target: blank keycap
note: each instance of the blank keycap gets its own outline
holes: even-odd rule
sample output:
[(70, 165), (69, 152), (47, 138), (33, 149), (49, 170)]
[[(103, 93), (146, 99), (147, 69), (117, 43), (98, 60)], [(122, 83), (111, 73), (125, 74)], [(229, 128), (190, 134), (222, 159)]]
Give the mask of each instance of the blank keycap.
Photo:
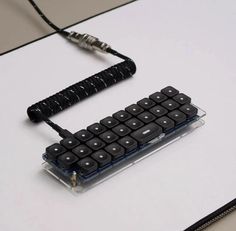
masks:
[(126, 111), (131, 114), (135, 116), (143, 112), (144, 110), (144, 109), (136, 104), (133, 104), (125, 108)]
[(171, 111), (177, 109), (179, 106), (179, 104), (175, 101), (171, 99), (164, 101), (161, 105), (167, 109), (167, 110)]
[(182, 106), (178, 109), (181, 111), (186, 114), (188, 118), (191, 118), (197, 115), (198, 111), (199, 110), (195, 107), (191, 105), (187, 104)]
[(121, 110), (113, 114), (113, 117), (121, 122), (125, 122), (126, 121), (132, 117), (131, 114), (130, 114), (127, 112), (123, 110)]
[(95, 123), (87, 127), (87, 130), (96, 135), (98, 135), (106, 131), (107, 130), (106, 127), (98, 123)]
[(60, 167), (65, 169), (69, 169), (73, 167), (74, 165), (75, 167), (76, 162), (79, 160), (77, 156), (70, 152), (67, 152), (63, 154), (58, 157), (57, 161)]
[(102, 167), (110, 163), (112, 158), (111, 157), (107, 152), (103, 150), (100, 150), (96, 152), (91, 155), (92, 158), (98, 163), (99, 167)]
[(69, 138), (66, 138), (60, 141), (61, 146), (62, 145), (66, 148), (70, 150), (74, 148), (80, 144), (80, 142), (76, 139), (72, 137), (67, 137)]
[(162, 128), (156, 124), (154, 123), (150, 123), (141, 128), (137, 130), (132, 133), (131, 134), (132, 137), (137, 140), (140, 144), (144, 144), (147, 143), (153, 139), (159, 136), (162, 132)]
[(143, 99), (137, 102), (138, 105), (147, 110), (148, 109), (149, 109), (155, 105), (155, 102), (153, 100), (146, 98)]
[(106, 131), (106, 132), (100, 135), (99, 137), (104, 141), (109, 144), (110, 143), (112, 143), (118, 139), (120, 138), (113, 132), (111, 131)]
[(122, 124), (120, 125), (119, 125), (112, 129), (113, 132), (117, 134), (117, 135), (122, 137), (128, 135), (131, 131), (131, 129), (126, 126)]
[(143, 126), (145, 124), (139, 120), (135, 118), (133, 118), (131, 119), (126, 122), (125, 121), (125, 125), (126, 125), (130, 128), (134, 130), (135, 130)]
[(119, 144), (123, 146), (126, 150), (126, 154), (128, 152), (130, 152), (136, 149), (138, 145), (137, 141), (130, 137), (131, 136), (127, 136), (125, 137), (124, 137), (119, 140), (118, 141)]
[(89, 139), (93, 138), (94, 135), (88, 131), (84, 129), (82, 130), (81, 130), (77, 132), (74, 134), (75, 138), (77, 138), (79, 141), (84, 142), (88, 141)]
[(156, 119), (156, 117), (152, 114), (149, 112), (146, 111), (137, 116), (138, 119), (145, 123), (149, 123)]
[(105, 118), (100, 121), (100, 123), (108, 128), (110, 128), (114, 127), (119, 124), (118, 120), (117, 120), (110, 116), (109, 116)]
[(191, 98), (186, 95), (182, 93), (179, 94), (173, 97), (174, 100), (178, 102), (178, 103), (182, 105), (187, 104), (189, 104), (191, 102)]
[(179, 92), (179, 91), (171, 86), (169, 86), (161, 90), (162, 93), (169, 97), (172, 97), (180, 93)]
[(83, 158), (91, 154), (92, 152), (92, 150), (85, 145), (81, 145), (77, 147), (72, 150), (72, 152), (78, 156), (79, 158)]
[(173, 120), (174, 120), (176, 125), (178, 125), (182, 123), (187, 119), (185, 114), (182, 112), (178, 110), (175, 110), (173, 111), (169, 113), (168, 112), (168, 117), (169, 117)]
[(150, 95), (149, 98), (153, 100), (154, 101), (159, 104), (160, 103), (168, 99), (168, 97), (160, 92), (156, 92), (156, 93)]
[(57, 157), (62, 154), (66, 152), (66, 150), (62, 145), (55, 143), (57, 144), (54, 144), (46, 148), (46, 152), (48, 159), (52, 160), (52, 161), (56, 160)]
[(119, 158), (125, 154), (125, 149), (120, 145), (116, 143), (113, 143), (109, 145), (104, 149), (112, 156), (113, 160), (114, 160)]
[(78, 162), (77, 161), (77, 165), (79, 169), (81, 175), (85, 176), (90, 174), (96, 171), (98, 167), (98, 165), (96, 161), (89, 157), (87, 157), (83, 159)]
[(175, 125), (174, 121), (167, 117), (168, 116), (164, 116), (160, 118), (155, 121), (156, 123), (162, 127), (164, 132), (166, 132), (175, 127)]
[(159, 105), (158, 105), (154, 107), (149, 110), (149, 111), (155, 115), (157, 117), (161, 117), (168, 113), (168, 110), (163, 107)]
[(92, 139), (87, 142), (86, 143), (87, 146), (92, 149), (95, 150), (95, 151), (100, 149), (104, 147), (105, 145), (105, 143), (101, 140), (98, 138), (94, 138)]

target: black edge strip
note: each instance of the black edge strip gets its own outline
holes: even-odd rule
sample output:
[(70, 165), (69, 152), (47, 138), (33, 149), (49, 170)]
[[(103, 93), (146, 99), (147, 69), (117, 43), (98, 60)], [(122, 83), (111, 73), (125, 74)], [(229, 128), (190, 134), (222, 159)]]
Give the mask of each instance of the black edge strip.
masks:
[(236, 197), (235, 199), (226, 204), (210, 214), (198, 221), (183, 231), (193, 231), (202, 230), (209, 226), (220, 219), (224, 217), (224, 215), (226, 215), (236, 209)]
[[(99, 13), (87, 18), (72, 24), (66, 27), (62, 28), (62, 30), (69, 28), (78, 24), (86, 21), (93, 18), (106, 13), (116, 9), (124, 6), (139, 0), (133, 0), (131, 1), (123, 4), (107, 10), (100, 13)], [(37, 39), (31, 41), (22, 45), (20, 45), (20, 46), (9, 50), (2, 53), (0, 53), (0, 56), (4, 55), (21, 48), (30, 44), (41, 40), (57, 33), (59, 33), (55, 31)]]

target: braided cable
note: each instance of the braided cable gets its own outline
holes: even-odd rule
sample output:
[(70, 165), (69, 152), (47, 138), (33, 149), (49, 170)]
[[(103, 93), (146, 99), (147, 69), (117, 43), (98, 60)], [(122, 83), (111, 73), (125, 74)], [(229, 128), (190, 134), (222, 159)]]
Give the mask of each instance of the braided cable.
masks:
[(71, 106), (78, 102), (115, 84), (132, 76), (136, 72), (136, 68), (135, 64), (132, 60), (128, 59), (109, 68), (70, 86), (63, 90), (45, 99), (34, 104), (27, 109), (27, 113), (29, 117), (32, 122), (38, 122), (42, 121), (42, 117), (38, 115), (40, 111), (45, 117), (50, 117)]
[(65, 129), (54, 123), (48, 118), (62, 111), (80, 101), (92, 95), (101, 91), (106, 88), (111, 86), (121, 81), (131, 77), (136, 71), (136, 66), (134, 62), (129, 58), (110, 48), (111, 47), (97, 38), (90, 35), (73, 32), (70, 33), (58, 27), (50, 21), (33, 0), (28, 0), (33, 7), (45, 22), (56, 31), (64, 36), (73, 42), (77, 43), (80, 47), (85, 48), (91, 50), (97, 50), (101, 52), (106, 52), (118, 57), (124, 60), (123, 62), (117, 64), (81, 81), (70, 86), (61, 91), (38, 102), (29, 107), (27, 111), (28, 116), (32, 122), (38, 122), (43, 121), (45, 122), (56, 131), (57, 131), (62, 138), (69, 137), (73, 134)]

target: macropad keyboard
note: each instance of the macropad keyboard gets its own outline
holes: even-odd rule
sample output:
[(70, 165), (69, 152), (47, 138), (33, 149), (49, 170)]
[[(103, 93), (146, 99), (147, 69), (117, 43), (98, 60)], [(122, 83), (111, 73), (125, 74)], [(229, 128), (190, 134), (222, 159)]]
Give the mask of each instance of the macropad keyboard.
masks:
[(173, 134), (181, 128), (186, 127), (199, 119), (199, 109), (191, 103), (191, 98), (172, 87), (168, 86), (159, 92), (156, 92), (147, 97), (140, 100), (135, 104), (129, 105), (123, 110), (118, 111), (111, 116), (108, 116), (82, 130), (75, 133), (73, 137), (66, 138), (46, 148), (46, 152), (43, 156), (44, 160), (49, 163), (51, 167), (64, 177), (68, 179), (73, 187), (93, 179), (110, 169), (137, 155), (148, 146)]

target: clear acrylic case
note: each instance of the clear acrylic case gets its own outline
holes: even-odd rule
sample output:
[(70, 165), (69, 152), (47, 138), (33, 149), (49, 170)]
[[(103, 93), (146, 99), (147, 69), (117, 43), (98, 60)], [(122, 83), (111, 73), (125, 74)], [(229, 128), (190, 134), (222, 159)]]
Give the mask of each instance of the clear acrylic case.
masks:
[(111, 167), (99, 173), (92, 178), (87, 181), (83, 181), (79, 178), (75, 172), (69, 175), (65, 175), (53, 166), (46, 162), (43, 163), (43, 168), (51, 175), (73, 192), (78, 193), (84, 192), (93, 187), (112, 177), (122, 171), (137, 163), (172, 143), (189, 134), (198, 128), (205, 124), (202, 118), (207, 114), (203, 110), (194, 105), (192, 105), (198, 109), (198, 115), (195, 119), (180, 127), (176, 129), (172, 132), (166, 135), (164, 133), (150, 142), (140, 150), (137, 151)]

